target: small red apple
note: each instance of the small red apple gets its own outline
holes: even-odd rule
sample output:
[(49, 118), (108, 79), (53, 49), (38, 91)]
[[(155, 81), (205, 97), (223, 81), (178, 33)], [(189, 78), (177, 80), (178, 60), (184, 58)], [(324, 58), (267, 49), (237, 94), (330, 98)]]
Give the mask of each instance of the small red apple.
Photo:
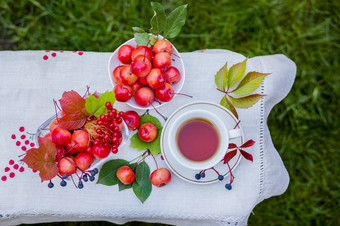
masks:
[(116, 99), (121, 102), (125, 102), (129, 100), (133, 95), (132, 87), (121, 84), (116, 84), (114, 88), (114, 91)]
[(68, 144), (71, 140), (71, 135), (70, 131), (67, 130), (60, 127), (56, 127), (51, 133), (52, 142), (58, 145), (63, 146)]
[(91, 148), (91, 152), (93, 156), (97, 159), (102, 159), (107, 157), (110, 153), (110, 149), (109, 147), (105, 147), (105, 146), (100, 145), (98, 146), (94, 146)]
[(154, 141), (157, 136), (158, 132), (156, 127), (151, 123), (143, 123), (145, 124), (141, 125), (138, 131), (138, 134), (141, 140), (145, 142), (150, 142)]
[(151, 176), (150, 174), (150, 179), (152, 184), (157, 187), (161, 187), (169, 183), (171, 179), (171, 174), (168, 169), (164, 168), (160, 168), (152, 172)]
[(138, 56), (132, 61), (131, 65), (131, 69), (132, 73), (138, 76), (139, 77), (144, 77), (148, 75), (152, 68), (152, 67), (151, 63), (149, 59), (141, 55), (139, 56)]
[(167, 40), (165, 39), (157, 41), (154, 45), (153, 48), (154, 55), (155, 54), (162, 52), (166, 52), (170, 54), (171, 56), (173, 48), (171, 43)]
[(120, 77), (120, 72), (123, 67), (124, 69), (124, 66), (122, 65), (117, 67), (116, 67), (113, 72), (112, 74), (112, 78), (115, 83), (120, 84), (122, 83), (122, 81)]
[(138, 77), (137, 75), (133, 74), (131, 70), (131, 66), (129, 65), (125, 65), (120, 71), (120, 78), (123, 84), (126, 85), (130, 86), (131, 85), (137, 81)]
[(139, 89), (138, 89), (135, 94), (135, 100), (138, 105), (145, 107), (149, 106), (153, 101), (154, 99), (154, 94), (152, 90), (148, 87), (143, 87)]
[(58, 164), (59, 169), (59, 173), (62, 175), (67, 174), (65, 175), (69, 175), (72, 174), (76, 172), (76, 166), (74, 161), (73, 158), (69, 157), (64, 157), (62, 158), (61, 158)]
[(165, 77), (166, 81), (167, 82), (171, 84), (173, 84), (178, 83), (181, 79), (181, 75), (179, 71), (176, 67), (171, 66), (165, 73)]
[(129, 64), (131, 62), (131, 58), (132, 52), (136, 49), (130, 45), (124, 45), (120, 47), (118, 51), (118, 59), (119, 59), (121, 63), (125, 64)]
[(139, 127), (140, 123), (140, 118), (137, 112), (133, 111), (127, 111), (125, 112), (123, 117), (124, 121), (128, 127), (130, 131), (131, 130), (135, 130)]
[(153, 68), (147, 76), (147, 81), (150, 88), (155, 89), (162, 87), (165, 83), (166, 82), (165, 77), (165, 75), (163, 71), (158, 68)]
[(119, 168), (116, 173), (117, 178), (124, 184), (126, 185), (130, 184), (134, 181), (135, 177), (135, 174), (130, 167), (126, 166), (123, 166)]
[(155, 55), (152, 62), (154, 67), (157, 68), (159, 68), (165, 71), (170, 67), (172, 62), (170, 54), (169, 54), (166, 52), (160, 52)]
[(157, 99), (161, 101), (166, 102), (170, 101), (174, 96), (174, 89), (171, 84), (167, 83), (165, 83), (165, 85), (160, 88), (156, 89), (155, 91), (155, 95)]
[(131, 54), (131, 56), (132, 62), (136, 57), (141, 56), (145, 57), (150, 61), (151, 61), (153, 56), (152, 49), (148, 47), (144, 46), (138, 46)]
[(78, 154), (77, 155), (74, 160), (74, 161), (78, 168), (84, 171), (89, 168), (89, 166), (93, 163), (94, 159), (92, 155), (93, 154), (91, 154), (87, 152), (83, 152)]

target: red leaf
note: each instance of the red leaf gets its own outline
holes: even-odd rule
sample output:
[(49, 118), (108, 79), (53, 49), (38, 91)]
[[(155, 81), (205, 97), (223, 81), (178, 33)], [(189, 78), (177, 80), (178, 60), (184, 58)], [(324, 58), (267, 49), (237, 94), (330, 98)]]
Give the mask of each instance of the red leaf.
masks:
[(248, 160), (253, 162), (253, 156), (247, 152), (244, 151), (240, 149), (240, 151), (243, 157)]
[(237, 145), (234, 143), (230, 143), (228, 147), (228, 149), (232, 149), (237, 148)]
[(251, 139), (249, 140), (239, 147), (241, 148), (245, 148), (253, 146), (255, 143), (255, 141)]
[(66, 92), (64, 92), (61, 99), (59, 100), (61, 107), (65, 114), (65, 116), (58, 120), (58, 124), (64, 129), (73, 130), (77, 129), (81, 127), (85, 124), (87, 116), (89, 116), (85, 108), (85, 99), (81, 97), (78, 93), (73, 90)]
[(227, 152), (223, 159), (224, 163), (225, 164), (229, 162), (236, 154), (237, 153), (237, 149), (236, 149), (234, 150), (233, 150), (229, 152)]
[(27, 164), (29, 168), (40, 171), (39, 176), (41, 177), (41, 181), (49, 180), (55, 177), (58, 173), (58, 168), (55, 162), (56, 154), (57, 156), (57, 151), (56, 146), (50, 139), (46, 138), (38, 137), (39, 148), (33, 148), (29, 149), (26, 153), (26, 156), (21, 160), (23, 161)]

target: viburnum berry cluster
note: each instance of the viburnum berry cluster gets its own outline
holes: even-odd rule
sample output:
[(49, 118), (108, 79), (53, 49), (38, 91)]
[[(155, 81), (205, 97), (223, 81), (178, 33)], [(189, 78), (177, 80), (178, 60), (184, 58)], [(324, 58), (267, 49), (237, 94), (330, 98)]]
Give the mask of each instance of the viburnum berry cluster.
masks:
[(129, 100), (134, 96), (136, 103), (141, 106), (144, 107), (151, 105), (154, 100), (165, 102), (171, 101), (175, 94), (173, 86), (181, 80), (181, 73), (176, 67), (172, 66), (172, 62), (173, 46), (167, 39), (157, 40), (154, 45), (146, 46), (138, 46), (135, 48), (130, 45), (124, 45), (119, 48), (118, 53), (118, 59), (123, 65), (117, 66), (113, 71), (112, 78), (115, 83), (114, 91), (118, 101), (125, 102)]

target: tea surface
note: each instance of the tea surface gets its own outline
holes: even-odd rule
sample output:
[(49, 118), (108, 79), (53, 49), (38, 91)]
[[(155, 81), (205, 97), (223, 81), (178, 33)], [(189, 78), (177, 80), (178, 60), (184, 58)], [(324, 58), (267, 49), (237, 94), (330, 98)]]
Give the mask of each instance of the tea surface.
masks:
[(219, 136), (217, 131), (211, 123), (204, 119), (199, 118), (195, 118), (184, 123), (180, 128), (177, 133), (176, 139), (178, 148), (183, 155), (189, 160), (199, 162), (207, 160), (211, 158), (216, 152), (218, 148), (219, 144)]

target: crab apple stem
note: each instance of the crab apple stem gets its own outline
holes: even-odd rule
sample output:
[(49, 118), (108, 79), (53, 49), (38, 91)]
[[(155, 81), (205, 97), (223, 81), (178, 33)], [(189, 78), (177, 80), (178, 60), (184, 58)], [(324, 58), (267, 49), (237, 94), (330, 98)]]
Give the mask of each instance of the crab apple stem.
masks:
[(57, 175), (58, 177), (63, 180), (62, 175), (61, 177), (58, 173)]
[(149, 109), (147, 109), (144, 114), (141, 115), (144, 116), (148, 114), (149, 114)]
[(234, 128), (232, 129), (236, 129), (239, 124), (240, 124), (240, 120), (238, 120), (238, 121)]
[(160, 106), (162, 104), (160, 100), (159, 102), (159, 100), (155, 98), (154, 101), (156, 101)]
[(86, 91), (84, 95), (83, 96), (84, 99), (88, 94), (89, 96), (89, 90), (90, 88), (87, 84), (86, 89)]
[(173, 93), (176, 95), (181, 95), (191, 98), (193, 98), (193, 96), (187, 94), (179, 93)]
[(177, 56), (175, 57), (182, 58), (180, 56), (174, 53), (171, 54), (175, 56)]
[(156, 112), (165, 120), (163, 121), (167, 121), (167, 117), (163, 116), (154, 106), (151, 102), (151, 105)]
[(141, 162), (145, 160), (145, 158), (149, 156), (150, 154), (150, 152), (148, 150), (148, 148), (146, 152), (145, 151), (143, 155), (147, 152), (149, 153), (140, 160), (138, 161), (137, 162), (135, 165), (132, 169), (133, 171), (137, 166), (137, 165), (141, 163)]
[(151, 154), (151, 155), (153, 158), (156, 165), (157, 170), (159, 168), (156, 160), (154, 156)]

